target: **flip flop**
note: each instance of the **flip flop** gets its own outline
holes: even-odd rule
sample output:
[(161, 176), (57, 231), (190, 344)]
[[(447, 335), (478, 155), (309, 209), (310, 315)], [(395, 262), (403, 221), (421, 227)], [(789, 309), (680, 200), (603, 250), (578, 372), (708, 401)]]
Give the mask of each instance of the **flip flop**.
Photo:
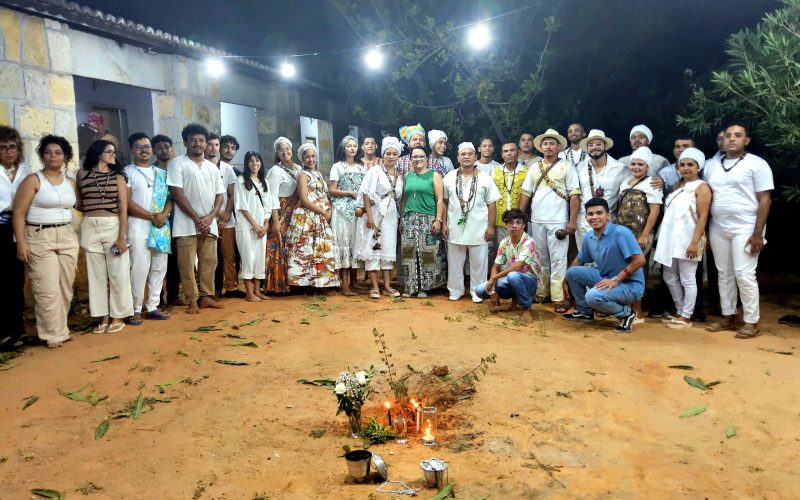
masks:
[(737, 330), (735, 324), (727, 324), (720, 322), (722, 321), (717, 321), (706, 327), (705, 330), (709, 332), (733, 331)]
[(392, 288), (385, 289), (384, 294), (385, 295), (394, 298), (400, 297), (401, 293), (396, 290)]
[(746, 325), (739, 329), (734, 338), (743, 339), (751, 339), (757, 337), (761, 334), (760, 330), (753, 326)]
[(106, 323), (102, 323), (102, 322), (96, 326), (92, 331), (92, 333), (97, 334), (101, 334), (106, 332), (110, 324)]
[(116, 333), (120, 331), (125, 327), (125, 323), (116, 323), (108, 326), (107, 330), (106, 328), (106, 333)]
[(562, 301), (557, 303), (554, 307), (554, 312), (560, 314), (562, 314), (568, 312), (571, 308), (572, 307), (568, 301)]

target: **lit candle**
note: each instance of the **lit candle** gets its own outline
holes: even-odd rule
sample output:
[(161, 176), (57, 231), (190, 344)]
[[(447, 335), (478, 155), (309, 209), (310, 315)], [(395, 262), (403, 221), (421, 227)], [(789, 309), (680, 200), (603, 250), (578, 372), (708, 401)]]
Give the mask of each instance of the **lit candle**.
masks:
[(419, 404), (413, 399), (409, 400), (411, 401), (414, 411), (415, 415), (415, 432), (419, 433), (420, 431), (420, 413)]
[(388, 426), (391, 427), (392, 425), (391, 408), (391, 404), (388, 400), (385, 404), (386, 409), (387, 407), (387, 412)]
[(427, 446), (431, 446), (435, 444), (435, 437), (431, 435), (431, 429), (430, 425), (425, 428), (425, 433), (423, 437), (422, 438), (422, 443)]

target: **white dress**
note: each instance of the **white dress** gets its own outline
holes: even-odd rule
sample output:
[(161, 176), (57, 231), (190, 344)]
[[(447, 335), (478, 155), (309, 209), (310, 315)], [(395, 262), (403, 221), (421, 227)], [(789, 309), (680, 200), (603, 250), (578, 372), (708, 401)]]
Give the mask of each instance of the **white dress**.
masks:
[[(267, 235), (259, 238), (249, 221), (240, 213), (239, 219), (235, 228), (236, 232), (236, 242), (241, 258), (241, 274), (243, 279), (265, 279)], [(234, 208), (236, 212), (244, 210), (248, 212), (254, 220), (261, 225), (268, 224), (272, 210), (279, 210), (278, 200), (267, 183), (267, 191), (263, 190), (259, 183), (253, 183), (252, 189), (246, 190), (244, 176), (239, 176), (236, 181), (234, 192)]]
[[(357, 222), (354, 211), (358, 204), (355, 198), (340, 196), (331, 196), (333, 208), (331, 225), (334, 237), (334, 249), (336, 256), (336, 269), (357, 268), (358, 264), (356, 256), (356, 230)], [(330, 181), (336, 181), (338, 189), (345, 191), (359, 191), (366, 169), (361, 163), (349, 165), (344, 162), (338, 162), (331, 167)]]
[[(698, 217), (696, 199), (696, 190), (701, 185), (706, 183), (702, 180), (698, 179), (686, 184), (681, 188), (674, 191), (665, 200), (665, 211), (654, 256), (655, 260), (665, 266), (672, 267), (673, 258), (700, 261), (703, 252), (698, 252), (694, 259), (688, 259), (685, 255), (697, 225)], [(700, 248), (704, 248), (704, 236), (700, 242)]]
[[(399, 175), (392, 179), (380, 165), (369, 168), (362, 182), (358, 197), (358, 205), (363, 207), (363, 198), (365, 194), (369, 196), (372, 204), (372, 214), (375, 225), (380, 228), (380, 249), (374, 249), (376, 242), (374, 235), (376, 230), (367, 228), (367, 218), (366, 213), (359, 218), (356, 235), (356, 254), (358, 259), (363, 261), (379, 259), (385, 261), (396, 261), (399, 213), (399, 206), (403, 191), (403, 178)], [(394, 181), (394, 190), (392, 193), (392, 185)]]

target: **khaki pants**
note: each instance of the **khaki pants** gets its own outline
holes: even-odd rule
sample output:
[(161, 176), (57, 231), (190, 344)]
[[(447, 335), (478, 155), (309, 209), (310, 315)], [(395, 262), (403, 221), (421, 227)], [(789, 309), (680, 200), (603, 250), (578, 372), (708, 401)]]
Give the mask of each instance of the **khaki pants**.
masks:
[(119, 236), (119, 219), (115, 216), (110, 217), (84, 217), (81, 226), (81, 247), (86, 251), (86, 256), (89, 292), (89, 308), (91, 317), (102, 317), (109, 316), (116, 319), (133, 316), (133, 304), (130, 279), (130, 253), (126, 252), (120, 255), (114, 255), (112, 248)]
[(229, 291), (238, 290), (238, 273), (236, 267), (236, 261), (235, 257), (236, 249), (236, 232), (235, 228), (226, 228), (221, 231), (219, 240), (220, 252), (222, 259), (223, 273), (224, 277), (223, 286), (224, 290)]
[[(217, 237), (210, 234), (206, 235), (185, 236), (176, 238), (176, 243), (178, 254), (178, 266), (185, 298), (190, 303), (194, 303), (200, 298), (208, 296), (214, 298), (214, 276), (217, 264)], [(195, 261), (197, 261), (197, 282), (195, 278)]]
[(76, 271), (79, 248), (78, 240), (71, 224), (59, 227), (40, 229), (34, 226), (25, 226), (25, 239), (30, 255), (30, 261), (26, 268), (35, 300), (36, 327), (39, 338), (49, 343), (66, 341), (70, 337), (67, 322), (67, 317), (73, 295), (73, 285)]

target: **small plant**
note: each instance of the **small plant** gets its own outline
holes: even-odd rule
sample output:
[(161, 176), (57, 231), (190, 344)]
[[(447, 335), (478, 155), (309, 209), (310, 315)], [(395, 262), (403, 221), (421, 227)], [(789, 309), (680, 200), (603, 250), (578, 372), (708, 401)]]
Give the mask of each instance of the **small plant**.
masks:
[(446, 315), (445, 314), (444, 319), (451, 322), (460, 322), (462, 321), (462, 317), (460, 315), (454, 316)]
[(365, 447), (374, 444), (383, 444), (390, 440), (395, 438), (395, 434), (394, 430), (387, 426), (384, 426), (373, 417), (372, 417), (363, 429), (362, 435), (366, 442)]
[[(395, 381), (396, 374), (394, 365), (391, 360), (392, 355), (388, 350), (387, 343), (386, 345), (384, 334), (378, 332), (376, 328), (373, 328), (373, 337), (375, 338), (375, 342), (379, 347), (379, 351), (387, 368), (387, 374), (390, 387), (397, 401), (400, 401), (407, 396), (408, 391), (406, 385), (399, 381)], [(414, 334), (412, 329), (412, 338), (415, 338)]]

